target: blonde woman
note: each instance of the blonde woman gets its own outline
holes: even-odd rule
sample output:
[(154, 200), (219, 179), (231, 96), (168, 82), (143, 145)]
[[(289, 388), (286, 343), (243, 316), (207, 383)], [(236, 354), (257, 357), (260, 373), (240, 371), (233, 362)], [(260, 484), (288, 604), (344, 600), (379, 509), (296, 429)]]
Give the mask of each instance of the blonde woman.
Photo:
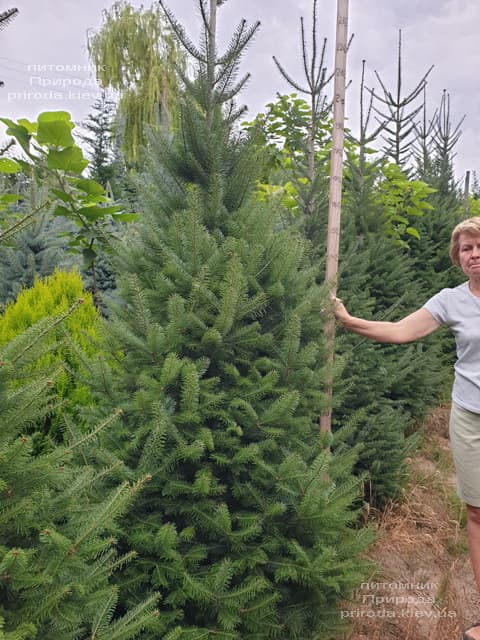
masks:
[[(455, 337), (457, 353), (450, 420), (450, 440), (456, 471), (458, 496), (466, 503), (467, 515), (467, 532), (470, 557), (477, 586), (480, 593), (480, 217), (476, 216), (461, 222), (453, 229), (450, 245), (450, 256), (453, 263), (459, 266), (467, 277), (466, 281), (457, 287), (443, 289), (431, 298), (418, 310), (396, 322), (371, 321), (350, 315), (339, 298), (333, 298), (335, 317), (346, 329), (376, 341), (387, 343), (406, 343), (425, 337), (443, 325), (451, 329)], [(465, 629), (463, 640), (480, 640), (480, 621)]]

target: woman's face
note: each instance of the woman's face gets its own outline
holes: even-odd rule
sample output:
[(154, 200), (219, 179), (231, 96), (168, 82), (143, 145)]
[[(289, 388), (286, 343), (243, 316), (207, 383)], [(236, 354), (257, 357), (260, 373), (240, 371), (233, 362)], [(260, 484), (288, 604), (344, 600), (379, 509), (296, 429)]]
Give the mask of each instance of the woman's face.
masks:
[(476, 277), (480, 279), (480, 234), (461, 233), (459, 237), (459, 263), (462, 270), (469, 278)]

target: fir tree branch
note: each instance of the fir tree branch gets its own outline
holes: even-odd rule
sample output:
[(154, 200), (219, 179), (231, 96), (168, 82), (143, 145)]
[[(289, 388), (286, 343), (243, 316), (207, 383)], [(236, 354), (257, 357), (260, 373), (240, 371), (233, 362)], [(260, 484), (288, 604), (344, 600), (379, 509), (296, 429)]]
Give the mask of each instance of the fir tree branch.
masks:
[(19, 232), (22, 231), (33, 222), (33, 217), (40, 211), (46, 207), (49, 203), (49, 201), (45, 201), (45, 202), (35, 208), (14, 224), (9, 227), (0, 233), (0, 243), (6, 240), (14, 235)]
[(280, 63), (274, 55), (272, 57), (277, 67), (281, 74), (288, 83), (295, 89), (300, 92), (306, 94), (310, 94), (309, 89), (305, 89), (298, 84), (287, 72)]
[[(130, 609), (126, 614), (116, 620), (109, 626), (98, 640), (126, 640), (143, 631), (150, 621), (160, 615), (158, 611), (154, 608), (161, 597), (159, 593), (155, 593)], [(94, 640), (93, 635), (91, 640)]]
[[(50, 393), (53, 386), (54, 381), (59, 377), (62, 372), (61, 367), (52, 372), (51, 376), (45, 381), (39, 385), (37, 391), (32, 395), (27, 403), (16, 409), (16, 419), (22, 419), (27, 413), (29, 408), (35, 405), (37, 401), (46, 397)], [(50, 413), (53, 411), (53, 407), (47, 412)]]
[(94, 639), (98, 638), (100, 631), (106, 630), (109, 632), (108, 626), (112, 618), (118, 599), (118, 589), (116, 586), (112, 586), (109, 594), (102, 605), (98, 608), (97, 613), (92, 625), (91, 632), (91, 638)]
[(76, 555), (79, 547), (83, 544), (84, 541), (108, 521), (118, 516), (120, 512), (126, 508), (136, 494), (142, 490), (145, 484), (151, 480), (151, 475), (140, 479), (132, 485), (127, 481), (122, 483), (105, 503), (101, 505), (101, 511), (97, 512), (95, 517), (89, 526), (77, 537), (61, 562), (71, 555)]
[(229, 64), (229, 61), (236, 66), (239, 66), (240, 62), (239, 58), (250, 42), (260, 27), (261, 23), (257, 21), (245, 31), (247, 24), (245, 20), (242, 20), (232, 38), (232, 40), (224, 54), (217, 59), (217, 65), (221, 66)]
[[(66, 449), (67, 454), (74, 451), (83, 445), (89, 442), (93, 439), (114, 421), (118, 418), (123, 415), (123, 409), (116, 409), (114, 412), (92, 430), (78, 440), (77, 440), (72, 443), (70, 443)], [(63, 451), (58, 454), (51, 453), (52, 459), (61, 458), (65, 457)]]
[(176, 19), (173, 13), (165, 4), (164, 0), (158, 0), (160, 5), (172, 28), (175, 34), (189, 54), (201, 63), (206, 64), (206, 57), (199, 51), (188, 37), (184, 28)]
[(4, 29), (14, 18), (18, 15), (19, 11), (17, 8), (12, 8), (1, 13), (0, 16), (0, 30)]
[(62, 315), (58, 317), (52, 322), (28, 345), (14, 358), (12, 359), (11, 363), (16, 363), (20, 359), (42, 339), (46, 335), (52, 331), (55, 327), (59, 325), (67, 318), (83, 303), (83, 299), (79, 299)]

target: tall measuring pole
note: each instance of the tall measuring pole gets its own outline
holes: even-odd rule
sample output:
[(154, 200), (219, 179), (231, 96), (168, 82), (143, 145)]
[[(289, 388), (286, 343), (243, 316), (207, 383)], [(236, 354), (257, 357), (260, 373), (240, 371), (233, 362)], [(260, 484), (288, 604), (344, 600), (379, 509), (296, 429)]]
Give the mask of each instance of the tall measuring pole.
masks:
[(470, 182), (470, 171), (466, 171), (465, 179), (464, 196), (464, 214), (463, 219), (467, 219), (469, 215), (469, 204)]
[[(327, 239), (326, 273), (325, 278), (328, 290), (336, 294), (340, 230), (344, 142), (345, 102), (346, 76), (346, 61), (348, 45), (348, 0), (337, 0), (337, 21), (335, 62), (334, 95), (333, 130), (330, 175), (330, 188)], [(326, 389), (328, 404), (331, 405), (333, 383), (332, 370), (334, 351), (335, 320), (333, 314), (327, 321), (324, 328), (325, 343), (327, 352), (328, 374)], [(320, 432), (329, 432), (331, 428), (331, 407), (321, 413), (320, 422)]]

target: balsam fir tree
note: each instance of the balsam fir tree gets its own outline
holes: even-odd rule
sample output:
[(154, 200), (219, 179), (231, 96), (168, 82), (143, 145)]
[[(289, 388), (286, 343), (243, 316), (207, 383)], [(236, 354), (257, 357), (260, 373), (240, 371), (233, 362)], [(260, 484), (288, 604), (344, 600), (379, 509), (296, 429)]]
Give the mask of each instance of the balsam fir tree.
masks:
[[(363, 76), (360, 88), (360, 127), (357, 139), (350, 133), (350, 143), (347, 149), (344, 182), (339, 288), (340, 294), (354, 314), (362, 317), (394, 321), (417, 309), (429, 295), (418, 275), (416, 262), (411, 254), (418, 245), (428, 243), (428, 239), (418, 239), (417, 222), (433, 214), (426, 201), (431, 193), (426, 184), (410, 179), (398, 166), (391, 163), (384, 154), (374, 154), (371, 147), (383, 127), (374, 126), (372, 131), (373, 95), (366, 105)], [(349, 422), (356, 427), (349, 442), (362, 446), (356, 471), (368, 473), (370, 481), (366, 486), (369, 501), (377, 505), (399, 495), (405, 476), (405, 457), (415, 443), (415, 438), (410, 438), (412, 420), (421, 418), (435, 402), (442, 387), (443, 371), (435, 338), (411, 345), (382, 345), (350, 333), (339, 331), (335, 348), (348, 362), (335, 386), (336, 410), (335, 427)], [(429, 376), (423, 375), (428, 366)]]
[(413, 154), (415, 135), (415, 119), (422, 109), (422, 104), (415, 105), (416, 100), (424, 91), (428, 77), (433, 67), (432, 65), (411, 92), (403, 96), (402, 53), (402, 33), (399, 29), (397, 68), (397, 83), (395, 89), (389, 90), (376, 71), (375, 74), (380, 85), (383, 96), (372, 90), (372, 94), (381, 105), (376, 111), (385, 124), (383, 136), (386, 144), (384, 150), (387, 156), (396, 164), (403, 167), (409, 164)]
[(123, 407), (122, 428), (117, 431), (117, 451), (137, 475), (151, 474), (152, 480), (123, 524), (123, 546), (138, 549), (140, 559), (129, 567), (127, 580), (121, 586), (124, 602), (129, 603), (154, 589), (162, 594), (157, 632), (144, 637), (152, 640), (167, 629), (167, 640), (238, 640), (330, 638), (340, 626), (338, 604), (361, 579), (364, 566), (359, 556), (371, 536), (367, 530), (355, 531), (352, 505), (358, 497), (358, 482), (350, 475), (356, 452), (340, 450), (334, 458), (319, 440), (318, 418), (325, 401), (320, 390), (323, 372), (320, 307), (321, 295), (304, 238), (290, 230), (281, 230), (276, 213), (253, 198), (258, 161), (247, 138), (236, 131), (242, 111), (231, 102), (248, 78), (237, 79), (241, 55), (259, 26), (241, 23), (224, 55), (217, 55), (216, 32), (217, 2), (199, 1), (204, 30), (201, 46), (195, 46), (167, 10), (172, 27), (197, 63), (195, 79), (185, 77), (179, 129), (169, 140), (158, 134), (151, 139), (152, 150), (140, 189), (144, 207), (136, 232), (118, 252), (119, 288), (122, 301), (108, 327), (107, 340), (118, 364), (115, 372), (101, 361), (92, 371), (103, 412), (115, 405)]
[(418, 227), (423, 239), (429, 239), (413, 249), (413, 253), (417, 259), (419, 267), (419, 274), (432, 295), (442, 288), (456, 286), (464, 279), (460, 271), (452, 265), (448, 253), (451, 232), (456, 224), (464, 217), (463, 202), (454, 176), (453, 165), (456, 146), (460, 138), (463, 118), (455, 125), (452, 121), (450, 107), (450, 97), (444, 91), (439, 105), (428, 125), (426, 113), (427, 105), (425, 96), (423, 108), (423, 123), (417, 123), (416, 168), (418, 176), (432, 186), (436, 190), (429, 198), (434, 214), (420, 219)]
[[(380, 506), (387, 500), (398, 496), (405, 478), (405, 459), (416, 440), (408, 437), (412, 420), (421, 418), (426, 410), (434, 404), (442, 387), (442, 368), (439, 356), (438, 340), (430, 339), (411, 345), (383, 345), (350, 333), (339, 331), (336, 345), (337, 353), (349, 361), (334, 384), (336, 405), (334, 429), (348, 422), (354, 426), (354, 432), (346, 441), (362, 447), (356, 469), (360, 473), (367, 472), (370, 480), (366, 485), (368, 502)], [(416, 265), (408, 247), (400, 246), (386, 235), (382, 201), (378, 197), (377, 181), (381, 178), (381, 163), (368, 161), (360, 163), (356, 154), (348, 153), (341, 241), (341, 262), (339, 290), (347, 306), (356, 315), (373, 319), (394, 321), (417, 309), (429, 297), (422, 282), (417, 276)], [(412, 238), (409, 246), (419, 241)], [(424, 371), (428, 367), (429, 375), (425, 376)]]

